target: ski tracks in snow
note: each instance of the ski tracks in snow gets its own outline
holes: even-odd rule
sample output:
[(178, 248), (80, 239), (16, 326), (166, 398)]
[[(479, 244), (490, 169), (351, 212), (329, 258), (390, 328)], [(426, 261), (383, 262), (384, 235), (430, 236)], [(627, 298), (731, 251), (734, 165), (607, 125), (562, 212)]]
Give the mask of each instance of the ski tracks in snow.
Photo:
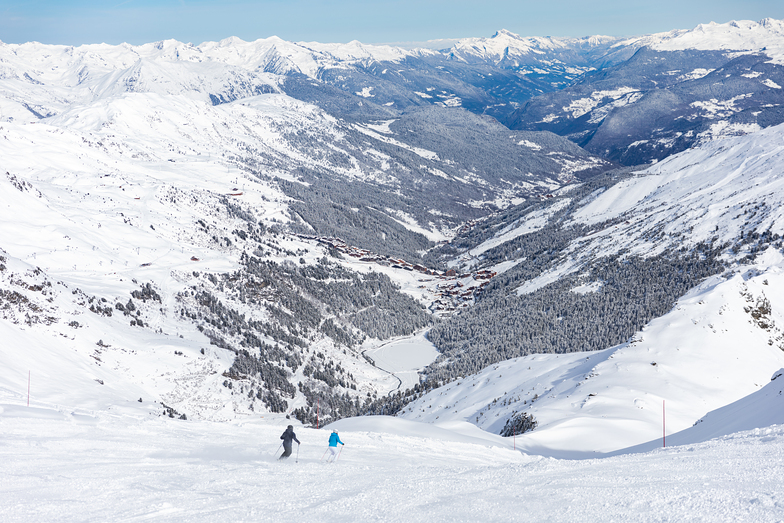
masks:
[(775, 521), (784, 518), (784, 500), (780, 487), (780, 465), (784, 456), (784, 425), (744, 432), (698, 444), (601, 459), (566, 460), (524, 455), (501, 446), (468, 442), (455, 433), (452, 441), (438, 438), (431, 425), (423, 424), (423, 437), (377, 432), (340, 430), (346, 445), (338, 463), (327, 468), (317, 462), (326, 447), (329, 430), (295, 429), (302, 443), (298, 462), (279, 462), (270, 454), (279, 444), (279, 436), (287, 421), (219, 423), (104, 416), (100, 414), (88, 423), (67, 413), (5, 405), (0, 415), (0, 469), (5, 479), (0, 486), (0, 519), (9, 523), (25, 521), (277, 521), (511, 521), (521, 516), (530, 521)]

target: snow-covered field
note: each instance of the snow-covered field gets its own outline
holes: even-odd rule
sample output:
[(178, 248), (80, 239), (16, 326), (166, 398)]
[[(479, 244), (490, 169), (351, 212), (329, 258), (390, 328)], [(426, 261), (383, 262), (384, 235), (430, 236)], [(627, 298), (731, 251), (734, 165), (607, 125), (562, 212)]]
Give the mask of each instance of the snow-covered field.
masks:
[(431, 363), (437, 358), (438, 352), (434, 345), (426, 339), (424, 332), (418, 335), (396, 340), (365, 352), (374, 362), (376, 366), (393, 374), (400, 379), (400, 389), (405, 390), (419, 383), (420, 379), (418, 372)]
[(274, 457), (286, 419), (223, 423), (183, 421), (97, 413), (90, 415), (4, 403), (0, 407), (0, 520), (7, 522), (52, 521), (342, 521), (594, 521), (780, 521), (784, 516), (780, 474), (784, 450), (784, 425), (741, 433), (703, 443), (602, 459), (566, 460), (526, 455), (512, 449), (512, 443), (463, 425), (436, 426), (391, 418), (368, 418), (338, 422), (344, 446), (336, 465), (321, 464), (329, 431), (294, 427), (302, 444), (288, 462), (277, 462)]

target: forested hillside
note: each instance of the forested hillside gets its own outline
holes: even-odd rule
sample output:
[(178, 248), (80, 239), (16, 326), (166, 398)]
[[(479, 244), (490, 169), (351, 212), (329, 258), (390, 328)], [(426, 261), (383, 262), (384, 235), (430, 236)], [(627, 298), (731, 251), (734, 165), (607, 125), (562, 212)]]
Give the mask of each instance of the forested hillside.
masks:
[(428, 335), (443, 354), (426, 372), (428, 380), (445, 381), (476, 372), (493, 363), (533, 353), (563, 353), (596, 350), (624, 342), (651, 320), (668, 312), (679, 297), (707, 277), (743, 263), (753, 263), (766, 253), (782, 251), (781, 206), (777, 195), (780, 183), (778, 142), (784, 129), (779, 126), (746, 138), (720, 141), (673, 157), (646, 170), (624, 169), (603, 175), (537, 203), (528, 202), (484, 220), (440, 249), (444, 258), (455, 259), (458, 267), (483, 268), (499, 272), (478, 296), (476, 305), (435, 326)]

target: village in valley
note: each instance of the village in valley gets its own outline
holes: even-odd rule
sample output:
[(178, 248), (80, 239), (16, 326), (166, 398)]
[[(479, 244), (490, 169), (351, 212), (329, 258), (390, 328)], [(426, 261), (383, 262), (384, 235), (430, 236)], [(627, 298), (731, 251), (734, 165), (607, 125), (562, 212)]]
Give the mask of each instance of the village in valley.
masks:
[(429, 307), (430, 311), (439, 316), (448, 316), (458, 309), (470, 306), (483, 289), (497, 273), (493, 271), (485, 269), (463, 274), (459, 273), (453, 268), (443, 271), (428, 268), (418, 264), (413, 264), (402, 259), (378, 254), (368, 250), (349, 245), (341, 238), (297, 235), (302, 239), (316, 242), (325, 246), (332, 252), (336, 252), (354, 259), (360, 262), (371, 263), (395, 269), (421, 273), (422, 277), (418, 279), (418, 288), (426, 290), (434, 296)]

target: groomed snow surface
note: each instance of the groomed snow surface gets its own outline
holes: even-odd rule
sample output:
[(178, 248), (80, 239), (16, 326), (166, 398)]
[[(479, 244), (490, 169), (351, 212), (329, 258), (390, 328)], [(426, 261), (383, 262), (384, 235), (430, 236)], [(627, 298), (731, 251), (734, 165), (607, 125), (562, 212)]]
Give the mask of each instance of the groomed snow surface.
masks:
[(702, 443), (601, 459), (565, 460), (525, 455), (512, 449), (512, 442), (483, 433), (467, 423), (437, 426), (393, 418), (364, 418), (337, 423), (344, 444), (337, 464), (320, 463), (330, 431), (294, 427), (302, 447), (286, 463), (274, 460), (287, 419), (224, 423), (184, 421), (102, 413), (87, 415), (57, 409), (0, 404), (0, 520), (10, 523), (20, 521), (450, 521), (780, 521), (784, 516), (780, 474), (784, 450), (784, 425), (740, 433)]

